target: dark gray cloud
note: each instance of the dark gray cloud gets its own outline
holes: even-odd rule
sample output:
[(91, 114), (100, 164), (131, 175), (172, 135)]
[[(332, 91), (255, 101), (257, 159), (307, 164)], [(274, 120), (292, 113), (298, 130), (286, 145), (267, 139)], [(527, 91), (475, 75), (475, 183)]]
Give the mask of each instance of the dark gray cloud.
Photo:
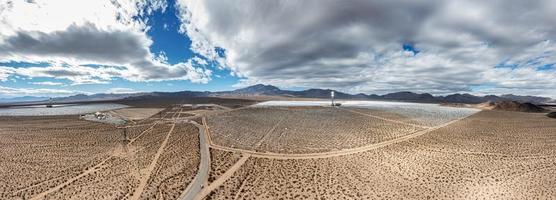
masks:
[[(66, 30), (49, 32), (33, 31), (19, 31), (13, 35), (1, 38), (0, 47), (0, 60), (8, 61), (69, 63), (69, 67), (59, 68), (55, 67), (43, 68), (34, 68), (26, 71), (25, 75), (32, 77), (47, 77), (64, 78), (76, 81), (75, 83), (106, 83), (114, 77), (120, 77), (135, 81), (170, 80), (180, 79), (195, 82), (206, 82), (210, 80), (211, 71), (203, 68), (194, 67), (192, 61), (185, 62), (172, 65), (168, 64), (163, 60), (155, 59), (149, 49), (151, 41), (145, 34), (127, 30), (103, 30), (90, 23), (82, 25), (71, 25)], [(94, 67), (76, 67), (79, 65), (92, 63), (96, 65), (115, 66), (120, 66), (127, 70), (119, 70), (115, 67), (100, 74), (96, 72)], [(23, 70), (11, 70), (17, 72)], [(88, 81), (77, 81), (78, 80), (90, 80)]]
[(92, 24), (89, 23), (82, 26), (72, 25), (63, 31), (55, 31), (50, 33), (46, 33), (37, 31), (21, 31), (12, 36), (5, 38), (2, 45), (0, 45), (1, 57), (7, 57), (11, 55), (17, 56), (22, 55), (30, 57), (36, 56), (45, 57), (69, 57), (85, 61), (95, 61), (105, 63), (126, 63), (134, 60), (143, 59), (149, 55), (149, 51), (143, 47), (149, 42), (144, 35), (126, 31), (121, 31), (117, 30), (111, 31), (104, 31), (97, 28)]
[[(521, 1), (477, 1), (381, 0), (352, 0), (260, 1), (254, 0), (220, 1), (215, 0), (197, 1), (178, 1), (182, 22), (182, 32), (188, 35), (193, 41), (192, 49), (202, 55), (216, 60), (242, 78), (242, 84), (267, 83), (283, 86), (327, 87), (354, 92), (387, 92), (403, 90), (438, 93), (469, 92), (474, 86), (487, 84), (502, 87), (510, 87), (520, 94), (522, 85), (515, 81), (515, 76), (520, 76), (521, 82), (540, 82), (535, 87), (548, 89), (544, 95), (556, 92), (552, 87), (556, 83), (555, 70), (540, 71), (528, 70), (547, 63), (556, 62), (556, 20), (552, 15), (556, 12), (556, 2), (547, 0)], [(503, 61), (518, 65), (520, 69), (501, 69), (494, 67)], [(413, 45), (421, 52), (415, 55), (402, 49), (404, 42)], [(547, 55), (537, 66), (526, 63), (530, 59), (541, 55)], [(226, 58), (218, 58), (215, 47), (226, 49)]]

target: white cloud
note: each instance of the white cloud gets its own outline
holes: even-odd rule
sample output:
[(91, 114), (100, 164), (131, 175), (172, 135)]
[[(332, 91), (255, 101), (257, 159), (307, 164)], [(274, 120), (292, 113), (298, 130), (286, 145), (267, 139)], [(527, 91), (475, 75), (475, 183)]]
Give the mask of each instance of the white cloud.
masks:
[(4, 68), (0, 66), (0, 82), (7, 81), (10, 76), (12, 75), (13, 71), (11, 68)]
[[(460, 1), (404, 0), (382, 1), (353, 0), (347, 1), (324, 0), (288, 1), (266, 1), (250, 0), (238, 2), (211, 0), (199, 1), (179, 0), (178, 5), (182, 24), (180, 30), (192, 39), (192, 50), (221, 64), (243, 79), (238, 85), (265, 83), (288, 87), (323, 87), (339, 89), (350, 92), (383, 93), (404, 90), (441, 94), (457, 92), (480, 92), (470, 90), (477, 85), (490, 85), (504, 91), (520, 94), (551, 90), (556, 82), (554, 70), (538, 71), (533, 69), (546, 64), (555, 63), (556, 19), (552, 16), (556, 11), (556, 2), (547, 0), (516, 1)], [(402, 50), (403, 43), (411, 44), (421, 52), (414, 55)], [(518, 69), (505, 69), (495, 67), (504, 61), (518, 65)], [(216, 50), (217, 46), (225, 50), (225, 57), (221, 58)], [(540, 56), (539, 63), (528, 62)], [(544, 95), (556, 96), (545, 91)]]
[(131, 88), (112, 88), (108, 90), (107, 93), (118, 94), (120, 94), (135, 93), (140, 92)]
[[(129, 0), (101, 1), (96, 0), (80, 1), (54, 1), (38, 0), (34, 3), (29, 3), (25, 1), (7, 1), (0, 3), (0, 58), (0, 62), (52, 63), (43, 69), (53, 69), (57, 62), (67, 65), (65, 71), (80, 72), (76, 74), (66, 74), (60, 78), (67, 78), (76, 84), (93, 83), (108, 83), (112, 77), (121, 77), (128, 80), (137, 81), (186, 80), (197, 83), (207, 83), (210, 79), (210, 72), (198, 65), (192, 65), (190, 60), (172, 65), (167, 63), (167, 58), (154, 55), (149, 48), (153, 41), (145, 34), (149, 28), (141, 16), (147, 16), (158, 10), (165, 11), (167, 5), (166, 1)], [(114, 66), (117, 72), (111, 70), (108, 74), (88, 72), (95, 75), (83, 78), (80, 73), (82, 69), (91, 69), (90, 64), (105, 66)], [(28, 73), (31, 78), (33, 74)]]
[(41, 81), (43, 82), (29, 82), (30, 84), (37, 85), (55, 86), (60, 86), (65, 84), (58, 82), (45, 81)]
[(47, 67), (28, 67), (18, 68), (4, 67), (0, 68), (1, 69), (9, 70), (13, 75), (15, 75), (33, 78), (40, 77), (46, 78), (63, 79), (72, 81), (72, 85), (87, 84), (105, 84), (112, 80), (112, 78), (117, 77), (123, 76), (127, 70), (118, 68), (101, 66), (97, 67), (77, 66), (49, 66)]
[(0, 86), (0, 95), (3, 96), (26, 96), (30, 95), (35, 96), (64, 96), (81, 93), (85, 92), (67, 90), (59, 89), (36, 88), (16, 88), (10, 87)]

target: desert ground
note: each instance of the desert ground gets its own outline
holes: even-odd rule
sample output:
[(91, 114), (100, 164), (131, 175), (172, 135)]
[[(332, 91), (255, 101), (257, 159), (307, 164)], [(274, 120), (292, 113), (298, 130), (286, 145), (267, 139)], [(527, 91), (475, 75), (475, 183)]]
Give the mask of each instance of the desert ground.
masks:
[(249, 108), (233, 111), (207, 118), (207, 122), (210, 128), (211, 138), (215, 145), (226, 146), (264, 152), (291, 153), (303, 153), (326, 152), (333, 150), (356, 147), (388, 140), (409, 134), (424, 129), (419, 125), (403, 122), (389, 121), (370, 117), (343, 109), (316, 107), (295, 108), (287, 107), (272, 107), (268, 108)]
[(121, 108), (123, 109), (118, 109), (110, 112), (115, 114), (113, 115), (119, 116), (125, 119), (130, 120), (142, 120), (150, 117), (158, 113), (164, 109), (162, 108)]
[(384, 109), (372, 106), (364, 107), (292, 106), (246, 106), (243, 101), (235, 106), (212, 105), (205, 102), (126, 108), (132, 110), (120, 112), (142, 117), (122, 126), (81, 120), (76, 116), (20, 117), (0, 117), (0, 199), (293, 199), (556, 199), (556, 120), (543, 113), (532, 113), (423, 106), (419, 108), (405, 107), (398, 105)]
[(156, 110), (139, 108), (126, 113), (152, 116), (132, 124), (119, 126), (82, 120), (75, 116), (23, 117), (2, 117), (0, 125), (0, 170), (0, 199), (172, 199), (177, 199), (188, 185), (196, 174), (200, 159), (199, 150), (199, 129), (191, 123), (183, 123), (184, 118), (181, 114), (182, 106), (174, 106), (163, 110), (157, 109), (158, 114), (152, 114)]
[[(357, 132), (349, 132), (351, 126), (359, 127), (362, 123), (354, 116), (349, 117), (358, 123), (340, 121), (343, 114), (335, 114), (330, 121), (319, 116), (306, 113), (320, 108), (277, 108), (244, 109), (236, 113), (230, 112), (220, 116), (209, 116), (207, 120), (213, 149), (219, 149), (212, 152), (215, 172), (210, 174), (215, 180), (197, 197), (204, 199), (552, 199), (556, 198), (556, 153), (556, 122), (542, 113), (529, 113), (486, 110), (436, 126), (425, 126), (437, 123), (421, 123), (417, 120), (395, 114), (369, 109), (349, 109), (343, 110), (378, 120), (394, 123), (398, 126), (413, 124), (427, 130), (416, 129), (410, 135), (420, 133), (414, 137), (399, 136), (389, 139), (370, 141), (372, 148), (359, 148), (357, 141), (361, 139)], [(341, 138), (339, 143), (319, 143), (319, 137), (309, 133), (313, 131), (325, 134), (324, 138), (334, 140), (334, 134), (326, 135), (327, 131), (334, 132), (334, 127), (344, 124), (343, 130), (356, 140)], [(258, 144), (284, 145), (273, 141), (299, 141), (304, 142), (288, 143), (289, 147), (298, 151), (286, 151)], [(311, 127), (311, 131), (303, 131), (286, 134), (277, 127), (284, 126), (290, 127)], [(348, 148), (328, 148), (324, 151), (307, 151), (307, 143)], [(293, 116), (297, 114), (280, 114), (291, 110), (302, 111), (296, 120), (284, 123), (283, 115)], [(223, 130), (220, 123), (229, 124), (232, 119), (241, 126)], [(263, 135), (270, 133), (291, 139), (272, 138)], [(243, 124), (254, 120), (262, 126)], [(370, 132), (374, 136), (381, 137), (381, 132)], [(235, 140), (221, 138), (234, 138), (234, 134), (242, 139)], [(222, 167), (229, 167), (226, 172), (222, 173)], [(323, 123), (311, 126), (316, 121)], [(259, 111), (270, 113), (260, 115)], [(332, 112), (344, 112), (340, 109)], [(369, 123), (372, 127), (378, 123)]]

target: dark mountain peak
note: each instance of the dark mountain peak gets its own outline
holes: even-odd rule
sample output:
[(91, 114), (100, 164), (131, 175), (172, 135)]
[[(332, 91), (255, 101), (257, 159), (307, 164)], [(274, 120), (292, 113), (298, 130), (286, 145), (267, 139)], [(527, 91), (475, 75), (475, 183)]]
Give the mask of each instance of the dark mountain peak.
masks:
[(506, 99), (509, 99), (520, 102), (540, 103), (546, 103), (551, 101), (553, 99), (545, 97), (531, 96), (529, 95), (525, 96), (509, 94), (506, 94), (499, 96)]
[(243, 88), (234, 90), (233, 93), (237, 94), (250, 95), (276, 95), (280, 94), (282, 90), (281, 90), (277, 87), (271, 85), (257, 84), (255, 85), (250, 86)]
[(442, 98), (441, 99), (442, 102), (461, 103), (481, 103), (485, 101), (482, 97), (475, 96), (467, 93), (462, 94), (458, 93), (454, 94), (448, 95)]
[(435, 97), (428, 93), (419, 94), (417, 93), (406, 91), (401, 91), (403, 92), (398, 92), (386, 94), (382, 96), (384, 99), (395, 100), (401, 100), (418, 101), (422, 101), (426, 102), (433, 101)]
[(306, 91), (314, 92), (315, 91), (325, 91), (329, 92), (333, 90), (329, 89), (318, 89), (313, 88), (305, 90)]
[(529, 112), (546, 112), (547, 110), (534, 104), (530, 103), (523, 103), (516, 101), (502, 101), (494, 102), (488, 101), (490, 102), (482, 103), (480, 106), (487, 109), (498, 110), (508, 111)]

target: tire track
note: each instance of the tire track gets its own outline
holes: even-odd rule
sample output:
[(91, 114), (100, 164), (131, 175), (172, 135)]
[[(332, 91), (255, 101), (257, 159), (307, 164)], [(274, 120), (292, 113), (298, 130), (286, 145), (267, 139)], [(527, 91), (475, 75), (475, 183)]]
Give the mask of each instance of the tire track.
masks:
[(130, 199), (135, 200), (139, 199), (147, 184), (147, 182), (156, 166), (157, 162), (168, 142), (170, 136), (174, 129), (176, 124), (174, 123), (168, 133), (166, 137), (162, 143), (150, 164), (146, 170), (146, 174), (141, 176), (140, 183), (137, 190), (136, 189), (133, 195)]
[(408, 135), (403, 136), (390, 140), (381, 142), (359, 147), (348, 149), (344, 149), (336, 151), (316, 153), (300, 154), (286, 154), (282, 153), (260, 152), (249, 150), (226, 147), (214, 144), (210, 144), (212, 148), (218, 149), (219, 150), (237, 152), (248, 154), (254, 157), (260, 158), (279, 159), (304, 159), (327, 158), (348, 155), (367, 151), (377, 149), (393, 144), (409, 140), (416, 137), (420, 136), (438, 129), (442, 128), (466, 118), (470, 116), (465, 116), (467, 117), (460, 118), (438, 126), (431, 127), (427, 129), (414, 132)]
[(209, 185), (201, 190), (196, 196), (195, 199), (203, 199), (214, 190), (221, 186), (224, 182), (230, 178), (250, 157), (250, 155), (248, 154), (243, 154), (242, 158), (239, 160), (232, 166), (223, 174), (220, 176), (214, 181)]
[(59, 190), (68, 185), (79, 179), (96, 171), (100, 170), (99, 168), (107, 161), (113, 157), (111, 156), (110, 156), (91, 168), (86, 170), (82, 173), (70, 179), (65, 182), (54, 187), (46, 191), (40, 193), (34, 197), (30, 198), (30, 200), (35, 200), (42, 199), (47, 196), (47, 195)]

